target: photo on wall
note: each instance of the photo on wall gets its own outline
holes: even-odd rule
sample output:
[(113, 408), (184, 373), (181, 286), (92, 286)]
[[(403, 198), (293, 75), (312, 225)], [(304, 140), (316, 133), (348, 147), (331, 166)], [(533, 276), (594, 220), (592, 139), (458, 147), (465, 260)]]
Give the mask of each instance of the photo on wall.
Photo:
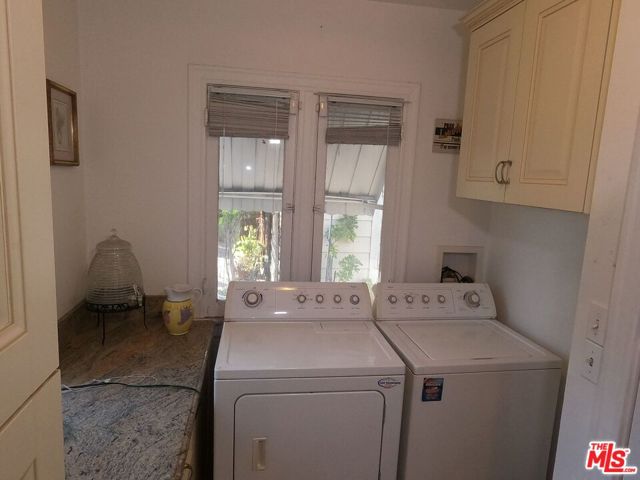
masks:
[(74, 91), (57, 83), (47, 79), (47, 100), (50, 161), (50, 165), (62, 165), (75, 166), (79, 165), (78, 140), (77, 99)]
[(432, 151), (436, 153), (459, 153), (462, 130), (462, 120), (444, 119), (436, 119), (434, 133)]

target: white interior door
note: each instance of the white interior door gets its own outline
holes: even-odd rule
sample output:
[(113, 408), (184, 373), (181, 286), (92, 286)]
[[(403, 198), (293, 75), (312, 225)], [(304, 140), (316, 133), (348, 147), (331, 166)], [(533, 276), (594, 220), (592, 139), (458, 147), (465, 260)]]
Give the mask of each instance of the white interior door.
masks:
[[(45, 82), (42, 8), (40, 0), (0, 0), (0, 478), (11, 480), (18, 478), (63, 478), (60, 396), (60, 381), (56, 371), (58, 364), (54, 261)], [(47, 421), (34, 421), (45, 416)]]
[(7, 423), (0, 428), (0, 478), (8, 480), (34, 480), (38, 479), (47, 480), (62, 480), (64, 476), (64, 462), (60, 445), (63, 434), (61, 418), (60, 376), (57, 372), (31, 397)]
[(45, 85), (44, 56), (41, 4), (38, 0), (2, 0), (0, 4), (0, 80), (0, 268), (0, 281), (3, 287), (0, 292), (0, 376), (3, 386), (0, 390), (0, 424), (4, 423), (48, 377), (52, 375), (58, 364), (52, 221)]
[(384, 398), (379, 392), (366, 391), (362, 392), (343, 392), (249, 395), (241, 397), (236, 404), (235, 411), (234, 480), (248, 480), (252, 479), (271, 480), (294, 479), (316, 480), (345, 479), (374, 480), (379, 478), (380, 457), (384, 411)]

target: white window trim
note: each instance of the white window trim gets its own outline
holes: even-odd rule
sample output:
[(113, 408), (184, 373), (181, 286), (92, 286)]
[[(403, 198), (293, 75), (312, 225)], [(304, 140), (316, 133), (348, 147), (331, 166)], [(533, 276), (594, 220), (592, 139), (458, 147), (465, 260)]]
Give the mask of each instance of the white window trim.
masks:
[[(191, 285), (206, 289), (211, 288), (206, 283), (206, 212), (211, 200), (207, 200), (205, 107), (207, 84), (227, 84), (299, 91), (302, 109), (299, 114), (296, 151), (298, 156), (314, 154), (315, 163), (315, 148), (308, 148), (317, 142), (317, 114), (314, 107), (317, 92), (329, 92), (348, 95), (361, 95), (403, 99), (406, 103), (403, 121), (403, 135), (397, 162), (388, 162), (385, 187), (385, 213), (381, 255), (381, 282), (405, 281), (411, 200), (411, 190), (416, 144), (420, 90), (420, 84), (405, 82), (385, 82), (354, 78), (350, 79), (330, 76), (315, 76), (257, 70), (190, 64), (188, 68), (188, 138), (187, 150), (188, 188), (188, 248), (187, 252), (188, 262), (187, 279)], [(291, 268), (292, 278), (298, 280), (311, 279), (311, 262), (302, 261), (303, 256), (294, 249), (292, 253)], [(308, 236), (308, 245), (312, 245), (313, 225), (313, 215), (298, 215), (294, 221), (294, 234)], [(304, 192), (295, 191), (294, 195), (296, 210), (300, 208), (312, 211), (314, 198)], [(315, 180), (315, 169), (302, 169), (297, 175), (305, 175), (312, 184)], [(221, 315), (223, 305), (221, 301), (217, 311), (202, 312), (196, 311), (198, 317)]]

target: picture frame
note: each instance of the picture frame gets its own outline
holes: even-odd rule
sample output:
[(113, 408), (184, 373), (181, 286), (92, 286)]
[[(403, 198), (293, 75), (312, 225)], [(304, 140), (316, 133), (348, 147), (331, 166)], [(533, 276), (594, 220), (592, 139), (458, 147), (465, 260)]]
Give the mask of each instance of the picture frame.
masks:
[(77, 97), (76, 92), (47, 78), (46, 83), (50, 163), (52, 165), (79, 166), (78, 120), (77, 109)]
[(435, 121), (432, 152), (437, 153), (459, 153), (461, 144), (462, 126), (462, 121), (458, 119), (449, 119), (437, 118)]

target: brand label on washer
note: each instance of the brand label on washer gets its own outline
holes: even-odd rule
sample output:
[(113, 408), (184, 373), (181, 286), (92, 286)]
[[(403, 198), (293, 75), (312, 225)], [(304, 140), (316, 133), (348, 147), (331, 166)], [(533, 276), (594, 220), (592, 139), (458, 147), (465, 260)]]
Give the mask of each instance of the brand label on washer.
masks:
[(377, 382), (380, 387), (390, 389), (388, 388), (392, 388), (401, 384), (401, 381), (397, 379), (390, 377), (386, 377), (381, 379)]
[(423, 382), (422, 397), (422, 402), (440, 401), (442, 400), (444, 379), (440, 377), (438, 378), (424, 378)]

